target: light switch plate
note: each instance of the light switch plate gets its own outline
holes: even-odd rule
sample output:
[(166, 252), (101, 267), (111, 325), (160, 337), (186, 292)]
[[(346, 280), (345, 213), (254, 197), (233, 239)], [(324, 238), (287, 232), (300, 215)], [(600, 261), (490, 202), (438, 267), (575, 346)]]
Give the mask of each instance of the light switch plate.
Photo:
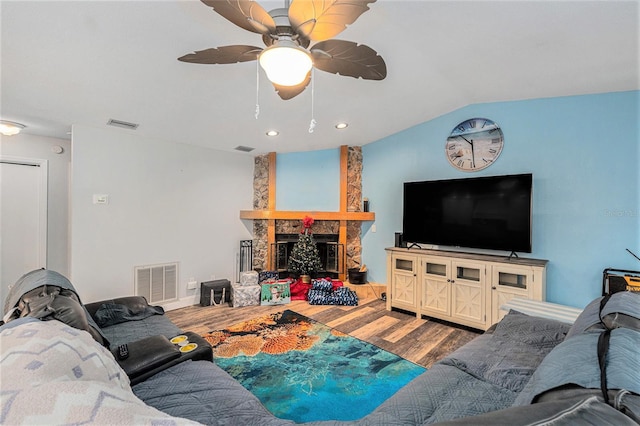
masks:
[(108, 204), (109, 202), (109, 198), (108, 194), (93, 194), (93, 204)]

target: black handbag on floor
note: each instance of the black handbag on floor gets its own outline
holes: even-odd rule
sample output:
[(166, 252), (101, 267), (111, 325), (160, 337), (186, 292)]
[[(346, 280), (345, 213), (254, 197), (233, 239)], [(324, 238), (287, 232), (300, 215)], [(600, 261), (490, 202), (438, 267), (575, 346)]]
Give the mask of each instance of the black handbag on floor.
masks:
[(231, 288), (230, 281), (226, 279), (220, 279), (201, 283), (200, 306), (212, 306), (230, 302), (231, 292)]

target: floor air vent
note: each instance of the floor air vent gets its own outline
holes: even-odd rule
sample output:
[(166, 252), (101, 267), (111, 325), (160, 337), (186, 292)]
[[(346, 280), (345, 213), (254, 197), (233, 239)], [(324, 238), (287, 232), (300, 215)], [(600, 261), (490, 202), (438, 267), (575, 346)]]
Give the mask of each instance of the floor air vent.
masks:
[(177, 292), (178, 288), (178, 263), (170, 263), (168, 264), (146, 266), (138, 266), (134, 268), (135, 284), (135, 293), (136, 295), (145, 297), (150, 304), (177, 300), (178, 296)]

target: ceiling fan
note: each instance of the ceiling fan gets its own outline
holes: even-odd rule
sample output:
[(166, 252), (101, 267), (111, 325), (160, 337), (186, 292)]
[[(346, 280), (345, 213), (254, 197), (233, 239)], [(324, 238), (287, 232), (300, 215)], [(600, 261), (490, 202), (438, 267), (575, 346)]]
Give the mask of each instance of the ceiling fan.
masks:
[[(206, 5), (231, 22), (244, 29), (261, 35), (266, 48), (244, 45), (223, 46), (194, 52), (180, 57), (179, 61), (203, 64), (228, 64), (258, 60), (281, 98), (285, 100), (293, 98), (305, 90), (311, 79), (311, 67), (331, 73), (370, 80), (383, 80), (386, 76), (386, 64), (376, 51), (368, 46), (349, 41), (332, 39), (369, 9), (368, 4), (377, 0), (290, 0), (285, 0), (285, 7), (267, 11), (253, 0), (200, 0)], [(317, 42), (310, 47), (311, 42)]]

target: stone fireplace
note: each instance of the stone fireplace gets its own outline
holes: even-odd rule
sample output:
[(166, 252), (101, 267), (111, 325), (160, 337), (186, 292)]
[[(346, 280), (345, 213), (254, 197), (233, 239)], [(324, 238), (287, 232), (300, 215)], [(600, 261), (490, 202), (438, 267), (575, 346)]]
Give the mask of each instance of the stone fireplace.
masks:
[[(338, 279), (346, 280), (346, 269), (361, 266), (361, 221), (375, 220), (375, 214), (368, 212), (362, 212), (362, 190), (361, 186), (362, 156), (361, 147), (350, 147), (342, 146), (341, 151), (341, 171), (340, 212), (300, 212), (280, 211), (275, 208), (275, 153), (255, 157), (254, 176), (254, 190), (253, 211), (241, 211), (241, 219), (253, 219), (253, 268), (259, 270), (274, 270), (283, 268), (279, 251), (289, 247), (291, 236), (295, 236), (295, 241), (302, 228), (302, 219), (306, 214), (314, 218), (312, 229), (315, 239), (325, 245), (335, 244), (339, 266), (336, 273)], [(334, 253), (329, 251), (326, 257), (331, 258)], [(284, 244), (278, 246), (278, 240)], [(333, 241), (336, 235), (338, 241)]]

